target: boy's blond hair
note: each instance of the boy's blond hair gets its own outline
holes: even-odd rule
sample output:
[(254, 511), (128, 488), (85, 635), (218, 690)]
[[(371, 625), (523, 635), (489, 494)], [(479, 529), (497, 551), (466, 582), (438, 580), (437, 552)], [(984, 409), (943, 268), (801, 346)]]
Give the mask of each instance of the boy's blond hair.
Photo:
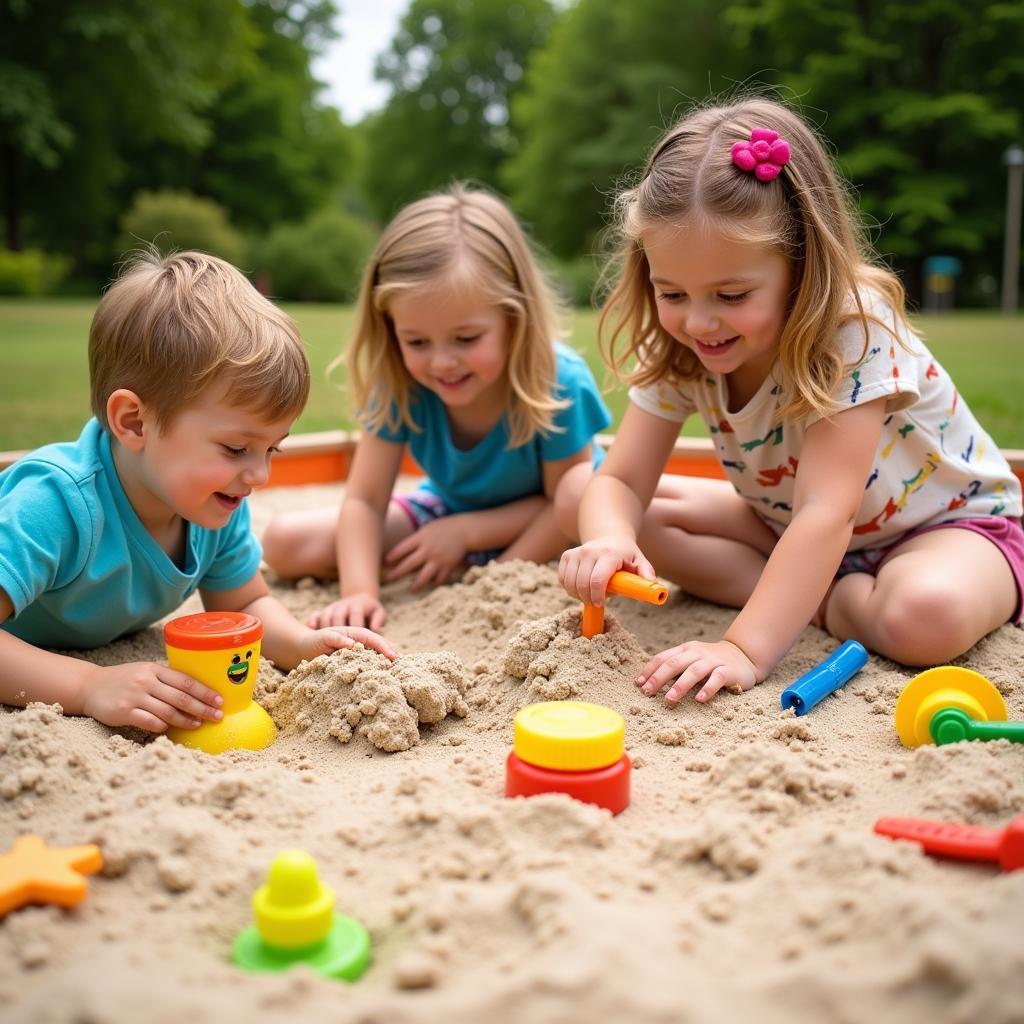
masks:
[[(693, 379), (703, 372), (696, 354), (672, 338), (659, 323), (654, 288), (641, 237), (644, 231), (665, 223), (712, 228), (730, 240), (769, 246), (785, 255), (793, 271), (792, 289), (779, 349), (784, 420), (800, 420), (813, 412), (826, 417), (837, 409), (833, 394), (845, 367), (835, 342), (839, 328), (851, 319), (863, 323), (866, 343), (868, 321), (879, 323), (895, 336), (899, 326), (907, 329), (904, 290), (894, 274), (876, 263), (850, 195), (815, 131), (795, 112), (775, 101), (758, 98), (696, 110), (674, 125), (655, 146), (639, 183), (616, 198), (616, 223), (622, 243), (615, 263), (618, 279), (605, 304), (599, 320), (599, 335), (606, 360), (619, 372), (632, 356), (641, 362), (627, 380), (643, 386), (664, 378)], [(791, 147), (792, 158), (775, 180), (766, 183), (732, 165), (732, 144), (749, 140), (752, 128), (774, 129)], [(893, 322), (883, 323), (864, 308), (863, 296), (873, 291), (881, 295), (892, 309)], [(626, 349), (617, 354), (616, 345), (624, 333)]]
[(529, 442), (536, 434), (556, 431), (552, 416), (568, 404), (553, 397), (557, 362), (553, 343), (560, 334), (561, 309), (514, 214), (499, 198), (485, 191), (459, 184), (416, 201), (401, 210), (385, 229), (366, 268), (357, 305), (355, 332), (347, 357), (349, 383), (363, 428), (396, 430), (401, 423), (419, 432), (409, 410), (414, 383), (404, 365), (389, 307), (396, 296), (414, 291), (437, 294), (462, 286), (479, 287), (486, 299), (505, 312), (511, 327), (506, 377), (510, 448)]
[(222, 259), (199, 252), (181, 252), (163, 257), (153, 250), (134, 254), (100, 302), (90, 327), (89, 354), (92, 411), (107, 430), (106, 405), (110, 394), (121, 387), (135, 392), (155, 413), (161, 431), (178, 411), (196, 400), (214, 381), (229, 383), (228, 402), (273, 420), (300, 413), (308, 397), (310, 374), (306, 354), (294, 322), (255, 289), (240, 271)]

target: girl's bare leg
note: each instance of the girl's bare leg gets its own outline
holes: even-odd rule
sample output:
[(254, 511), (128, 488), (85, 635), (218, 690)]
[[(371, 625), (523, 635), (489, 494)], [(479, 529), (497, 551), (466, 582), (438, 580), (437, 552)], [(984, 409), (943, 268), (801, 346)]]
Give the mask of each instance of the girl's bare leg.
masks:
[(964, 653), (987, 634), (1009, 620), (1017, 601), (1016, 585), (1009, 565), (999, 549), (984, 537), (967, 529), (949, 528), (922, 534), (897, 547), (880, 566), (876, 576), (854, 572), (836, 581), (825, 614), (826, 629), (840, 640), (855, 638), (875, 652), (908, 666), (928, 666), (946, 663)]
[(732, 607), (742, 607), (749, 598), (778, 539), (727, 481), (666, 476), (662, 479), (645, 517), (638, 543), (662, 576), (675, 582), (691, 595)]
[[(727, 481), (663, 474), (655, 495), (646, 513), (638, 542), (661, 576), (675, 582), (692, 595), (734, 607), (742, 607), (754, 589), (777, 538)], [(590, 478), (590, 471), (577, 473), (575, 466), (560, 482), (555, 501), (556, 517), (561, 531), (578, 540), (577, 515), (582, 492)]]
[[(273, 519), (262, 537), (264, 560), (282, 579), (292, 579), (309, 576), (325, 579), (335, 579), (338, 575), (336, 548), (337, 527), (340, 510), (338, 505), (284, 514)], [(395, 502), (389, 502), (385, 520), (383, 551), (387, 551), (412, 532), (412, 525), (406, 513)]]

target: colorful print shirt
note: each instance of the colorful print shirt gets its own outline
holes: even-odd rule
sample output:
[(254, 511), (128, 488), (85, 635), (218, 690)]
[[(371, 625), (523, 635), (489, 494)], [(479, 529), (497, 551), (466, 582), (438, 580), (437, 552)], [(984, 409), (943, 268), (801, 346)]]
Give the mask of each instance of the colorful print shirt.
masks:
[[(950, 377), (913, 332), (900, 329), (901, 346), (883, 326), (870, 321), (867, 350), (860, 321), (845, 324), (838, 336), (847, 369), (835, 392), (840, 411), (885, 396), (887, 414), (848, 550), (884, 546), (913, 528), (957, 519), (995, 515), (1018, 517), (1022, 514), (1021, 487), (1002, 454), (963, 401)], [(729, 412), (725, 378), (705, 372), (692, 380), (630, 388), (630, 401), (647, 412), (681, 424), (695, 411), (707, 423), (718, 459), (734, 487), (779, 535), (792, 518), (794, 485), (806, 428), (821, 417), (813, 416), (800, 424), (783, 423), (778, 415), (782, 393), (775, 374), (770, 374), (753, 398), (741, 409)], [(867, 308), (885, 322), (893, 324), (891, 309), (878, 298)]]

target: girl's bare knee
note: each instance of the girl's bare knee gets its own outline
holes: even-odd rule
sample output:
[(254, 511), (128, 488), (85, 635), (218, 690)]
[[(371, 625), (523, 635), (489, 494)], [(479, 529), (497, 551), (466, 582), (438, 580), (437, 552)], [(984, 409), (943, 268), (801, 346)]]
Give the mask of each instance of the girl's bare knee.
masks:
[(287, 540), (291, 531), (282, 525), (280, 520), (274, 519), (268, 526), (262, 535), (261, 542), (263, 550), (263, 559), (274, 571), (280, 573), (280, 566), (285, 560), (285, 554), (287, 547)]
[(947, 662), (968, 650), (983, 634), (971, 609), (965, 606), (963, 595), (950, 583), (934, 581), (909, 582), (888, 596), (877, 612), (878, 650), (885, 656), (904, 664), (915, 666), (933, 665)]

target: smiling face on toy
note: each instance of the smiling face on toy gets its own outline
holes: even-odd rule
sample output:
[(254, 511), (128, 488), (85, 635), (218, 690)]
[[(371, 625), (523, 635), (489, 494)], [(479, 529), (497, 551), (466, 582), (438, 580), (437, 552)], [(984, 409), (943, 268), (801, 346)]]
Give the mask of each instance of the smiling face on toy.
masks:
[(245, 683), (249, 673), (253, 652), (251, 648), (245, 650), (239, 649), (232, 652), (230, 664), (226, 673), (229, 681), (236, 686)]

